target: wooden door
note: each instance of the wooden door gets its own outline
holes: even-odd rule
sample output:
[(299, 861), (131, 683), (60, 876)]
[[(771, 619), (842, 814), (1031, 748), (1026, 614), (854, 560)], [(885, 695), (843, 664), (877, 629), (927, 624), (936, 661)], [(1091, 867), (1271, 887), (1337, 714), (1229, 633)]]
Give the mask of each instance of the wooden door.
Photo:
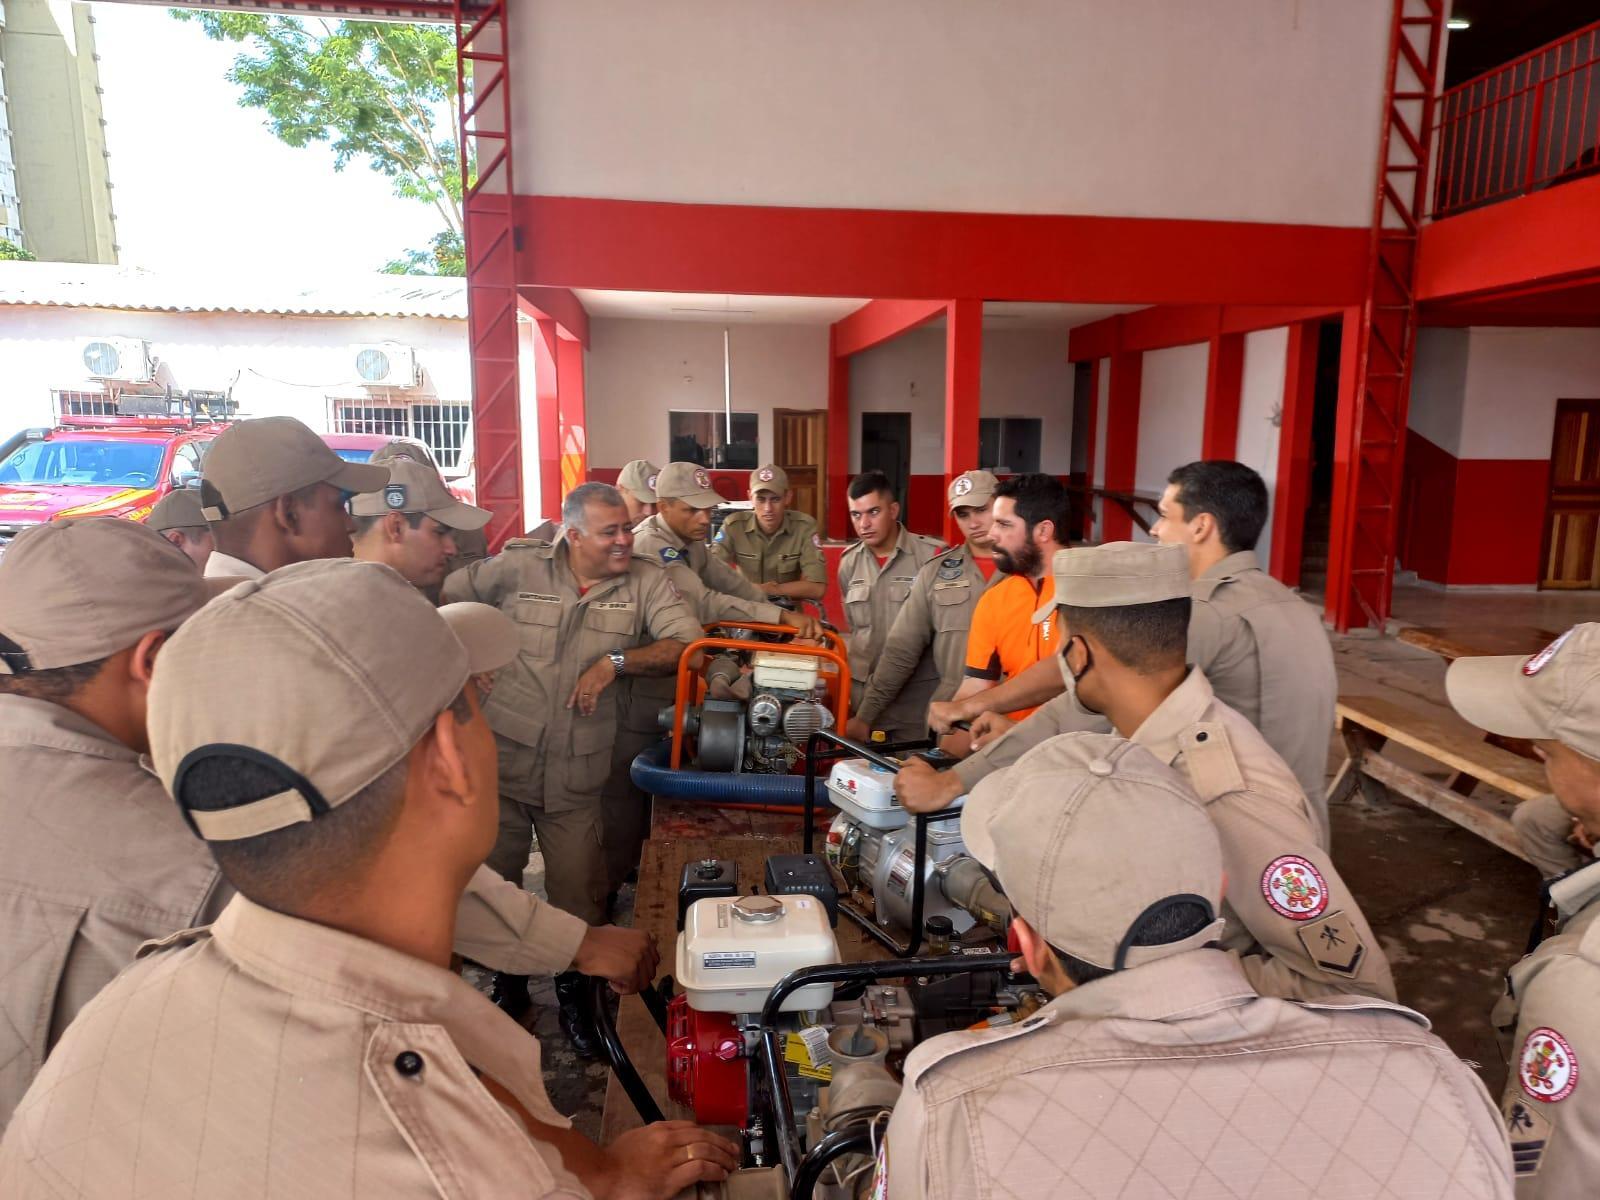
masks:
[(1540, 587), (1546, 588), (1573, 589), (1600, 588), (1600, 400), (1573, 400), (1559, 399), (1554, 432)]
[(826, 410), (790, 410), (776, 409), (773, 414), (775, 447), (774, 462), (788, 474), (795, 509), (811, 514), (823, 527), (824, 521), (826, 474)]

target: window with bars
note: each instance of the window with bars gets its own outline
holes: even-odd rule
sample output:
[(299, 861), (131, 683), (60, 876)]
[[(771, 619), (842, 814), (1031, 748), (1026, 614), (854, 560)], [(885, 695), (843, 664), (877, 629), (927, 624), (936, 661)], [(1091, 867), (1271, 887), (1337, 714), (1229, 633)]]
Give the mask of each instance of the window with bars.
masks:
[(54, 389), (55, 413), (64, 416), (98, 416), (117, 417), (117, 396), (110, 391), (96, 392)]
[(470, 423), (471, 409), (470, 404), (433, 402), (381, 404), (364, 401), (335, 400), (332, 404), (332, 426), (335, 433), (369, 433), (392, 437), (409, 437), (425, 445), (443, 471), (464, 465), (461, 461)]

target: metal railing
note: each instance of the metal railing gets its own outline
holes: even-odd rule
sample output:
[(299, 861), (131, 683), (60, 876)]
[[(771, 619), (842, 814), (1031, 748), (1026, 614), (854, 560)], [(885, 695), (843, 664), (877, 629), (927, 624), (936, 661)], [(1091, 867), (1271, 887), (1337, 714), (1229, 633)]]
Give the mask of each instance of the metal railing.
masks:
[(1431, 215), (1436, 219), (1600, 172), (1600, 25), (1599, 21), (1444, 92), (1439, 99), (1435, 129), (1437, 169)]

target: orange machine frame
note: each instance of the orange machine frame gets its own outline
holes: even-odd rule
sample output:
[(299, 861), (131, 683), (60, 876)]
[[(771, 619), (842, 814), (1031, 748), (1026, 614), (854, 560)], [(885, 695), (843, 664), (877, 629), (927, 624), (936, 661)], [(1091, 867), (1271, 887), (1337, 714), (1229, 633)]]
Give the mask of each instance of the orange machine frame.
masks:
[[(698, 704), (703, 698), (704, 680), (691, 664), (696, 652), (707, 649), (751, 650), (753, 644), (749, 640), (710, 636), (693, 641), (681, 654), (676, 679), (670, 765), (673, 770), (682, 766), (684, 716), (692, 697)], [(836, 727), (842, 729), (848, 721), (851, 679), (844, 640), (836, 631), (824, 628), (824, 634), (829, 646), (797, 646), (792, 644), (772, 644), (778, 652), (820, 659), (835, 665), (837, 672), (832, 686)], [(720, 621), (706, 626), (706, 630), (735, 628), (761, 632), (793, 635), (796, 631), (788, 626), (749, 621)]]

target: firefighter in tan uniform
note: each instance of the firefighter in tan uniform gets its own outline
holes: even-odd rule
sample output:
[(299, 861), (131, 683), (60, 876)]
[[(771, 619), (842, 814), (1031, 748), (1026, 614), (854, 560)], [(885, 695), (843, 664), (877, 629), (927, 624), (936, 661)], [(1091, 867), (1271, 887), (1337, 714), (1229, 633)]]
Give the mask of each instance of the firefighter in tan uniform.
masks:
[[(481, 525), (473, 527), (461, 526), (453, 529), (451, 539), (455, 546), (446, 570), (446, 574), (488, 556), (487, 519)], [(430, 469), (443, 481), (436, 462), (424, 446), (408, 439), (395, 439), (374, 453), (369, 463), (390, 466), (397, 460), (417, 463)], [(432, 598), (437, 598), (438, 584), (433, 584)]]
[(492, 517), (488, 511), (459, 501), (449, 493), (437, 471), (428, 465), (398, 457), (386, 463), (391, 477), (380, 491), (354, 496), (349, 505), (356, 527), (353, 539), (354, 558), (380, 562), (396, 570), (432, 599), (437, 601), (443, 581), (457, 556), (459, 536), (482, 531)]
[(924, 661), (931, 657), (939, 682), (931, 698), (935, 702), (951, 698), (964, 679), (968, 633), (979, 598), (1002, 575), (997, 572), (990, 529), (997, 478), (987, 471), (975, 470), (959, 475), (946, 491), (950, 509), (964, 542), (929, 561), (918, 571), (907, 599), (894, 618), (848, 728), (849, 736), (863, 741), (909, 681), (925, 670)]
[[(1260, 568), (1253, 552), (1268, 514), (1268, 494), (1259, 474), (1243, 464), (1225, 461), (1190, 463), (1172, 472), (1160, 504), (1161, 518), (1152, 531), (1161, 542), (1188, 546), (1193, 603), (1188, 662), (1206, 672), (1220, 699), (1260, 729), (1268, 744), (1288, 763), (1317, 814), (1321, 842), (1327, 844), (1326, 768), (1338, 685), (1330, 645), (1316, 610)], [(941, 733), (956, 719), (974, 720), (984, 712), (1006, 712), (1042, 703), (1061, 693), (1065, 681), (1053, 664), (1042, 663), (995, 689), (934, 710), (930, 720)]]
[[(899, 520), (900, 506), (885, 474), (870, 470), (854, 478), (848, 489), (850, 518), (858, 541), (842, 554), (838, 570), (839, 589), (849, 627), (847, 646), (852, 678), (852, 707), (865, 693), (897, 615), (910, 596), (919, 570), (942, 551), (942, 542), (909, 531)], [(926, 731), (928, 703), (941, 682), (940, 670), (931, 655), (926, 655), (872, 724), (894, 741), (921, 738)]]
[[(1506, 993), (1493, 1015), (1509, 1058), (1509, 1072), (1502, 1107), (1513, 1154), (1519, 1200), (1558, 1200), (1595, 1194), (1600, 1174), (1600, 935), (1600, 863), (1584, 862), (1545, 885), (1557, 919), (1556, 932), (1509, 970)], [(1463, 658), (1452, 664), (1445, 679), (1448, 696), (1460, 715), (1489, 732), (1533, 740), (1543, 760), (1553, 797), (1587, 843), (1600, 833), (1600, 624), (1578, 624), (1537, 655)]]
[[(700, 628), (726, 619), (787, 625), (810, 639), (820, 636), (821, 626), (813, 617), (779, 608), (761, 587), (711, 553), (706, 542), (711, 510), (723, 501), (704, 469), (692, 463), (670, 463), (656, 475), (657, 511), (635, 526), (635, 553), (660, 566), (683, 599)], [(649, 824), (649, 799), (632, 783), (630, 769), (636, 755), (662, 738), (659, 713), (674, 704), (676, 660), (667, 674), (631, 682), (621, 698), (620, 727), (612, 771), (604, 792), (608, 827), (617, 831), (607, 867), (613, 892), (637, 862)]]
[(990, 713), (973, 726), (980, 750), (922, 789), (926, 764), (909, 764), (908, 785), (895, 784), (905, 806), (915, 812), (941, 808), (981, 779), (1014, 763), (1029, 749), (1063, 732), (1109, 726), (1183, 772), (1219, 831), (1228, 869), (1226, 946), (1238, 952), (1252, 984), (1264, 994), (1296, 999), (1346, 992), (1394, 1000), (1394, 983), (1382, 948), (1319, 838), (1316, 815), (1287, 766), (1250, 722), (1216, 698), (1203, 671), (1184, 665), (1191, 606), (1185, 550), (1182, 546), (1114, 543), (1058, 552), (1054, 561), (1056, 606), (1065, 634), (1061, 654), (1075, 687), (1014, 727)]
[(202, 572), (214, 546), (214, 540), (201, 508), (197, 489), (185, 487), (173, 490), (154, 506), (144, 524), (183, 551)]
[(770, 597), (820, 601), (825, 594), (827, 579), (817, 522), (811, 515), (791, 508), (793, 497), (785, 471), (774, 463), (752, 471), (748, 483), (753, 510), (729, 513), (711, 544), (711, 552), (725, 564), (736, 569)]
[(546, 1097), (538, 1042), (449, 969), (458, 901), (496, 835), (496, 745), (481, 708), (484, 678), (517, 657), (520, 641), (510, 619), (480, 604), (436, 610), (394, 571), (374, 564), (335, 559), (292, 566), (237, 586), (192, 617), (163, 647), (149, 692), (150, 751), (156, 773), (237, 893), (209, 929), (188, 929), (153, 943), (75, 1019), (19, 1107), (0, 1147), (0, 1193), (9, 1199), (256, 1196), (305, 1199), (472, 1196), (584, 1197), (607, 1188), (662, 1200), (696, 1181), (722, 1179), (735, 1160), (731, 1143), (680, 1121), (624, 1135), (604, 1151), (577, 1133)]
[[(608, 888), (601, 792), (611, 772), (619, 724), (617, 682), (627, 677), (673, 673), (683, 648), (702, 631), (660, 568), (634, 557), (634, 539), (621, 496), (609, 484), (589, 483), (572, 490), (563, 502), (563, 539), (555, 543), (514, 539), (494, 558), (475, 563), (446, 580), (446, 601), (479, 601), (499, 607), (514, 618), (522, 647), (514, 664), (499, 674), (485, 710), (500, 748), (501, 830), (486, 864), (511, 882), (521, 883), (536, 833), (544, 862), (546, 892), (551, 903), (595, 924), (603, 919)], [(556, 977), (564, 1030), (580, 1054), (592, 1053), (577, 972)], [(525, 1006), (524, 981), (499, 980), (501, 997), (514, 1012)]]
[(1028, 969), (1053, 999), (1014, 1026), (939, 1035), (912, 1049), (879, 1157), (875, 1193), (896, 1200), (962, 1200), (979, 1195), (1031, 1200), (1098, 1200), (1103, 1197), (1314, 1197), (1347, 1200), (1508, 1200), (1512, 1193), (1507, 1145), (1483, 1085), (1414, 1012), (1386, 1001), (1342, 996), (1302, 1004), (1260, 995), (1231, 956), (1214, 948), (1226, 855), (1186, 783), (1143, 748), (1110, 735), (1081, 733), (1058, 738), (1026, 754), (1005, 777), (985, 781), (965, 804), (960, 831), (973, 856), (993, 871), (1014, 907), (1013, 931)]

